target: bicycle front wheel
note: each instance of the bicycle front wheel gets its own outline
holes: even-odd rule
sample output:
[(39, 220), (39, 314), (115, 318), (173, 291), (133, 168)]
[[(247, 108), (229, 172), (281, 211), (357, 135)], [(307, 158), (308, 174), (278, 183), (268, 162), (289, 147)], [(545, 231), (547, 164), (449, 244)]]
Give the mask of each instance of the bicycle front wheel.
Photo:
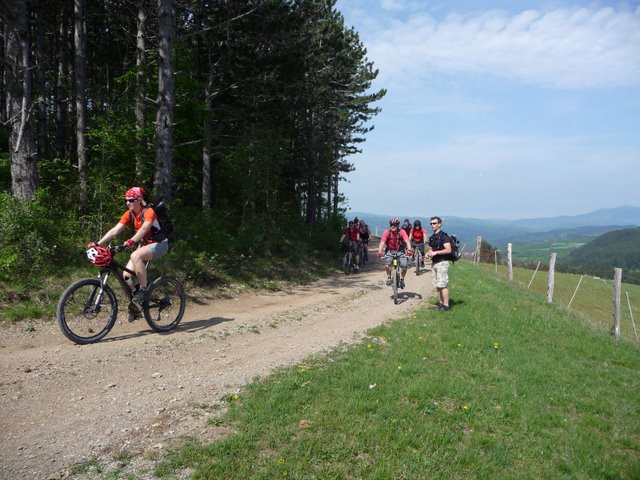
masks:
[(396, 266), (393, 273), (392, 278), (393, 298), (394, 304), (398, 304), (398, 298), (399, 278), (398, 267)]
[(183, 288), (181, 284), (177, 279), (167, 276), (161, 276), (153, 281), (148, 288), (148, 299), (144, 305), (144, 313), (146, 321), (152, 329), (158, 332), (166, 332), (175, 329), (178, 325), (183, 317), (186, 305), (186, 296)]
[(93, 278), (88, 278), (74, 282), (63, 292), (58, 303), (56, 315), (60, 327), (64, 335), (72, 341), (78, 344), (90, 344), (102, 339), (113, 327), (117, 318), (118, 308), (116, 295), (107, 284), (102, 289), (101, 280)]

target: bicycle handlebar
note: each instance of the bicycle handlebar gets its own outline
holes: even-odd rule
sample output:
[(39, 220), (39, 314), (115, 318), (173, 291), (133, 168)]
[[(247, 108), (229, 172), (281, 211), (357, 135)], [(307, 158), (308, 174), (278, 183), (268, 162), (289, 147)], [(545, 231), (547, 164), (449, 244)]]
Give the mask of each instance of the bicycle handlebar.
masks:
[(113, 254), (116, 254), (128, 248), (126, 245), (122, 244), (120, 245), (111, 246), (109, 247)]

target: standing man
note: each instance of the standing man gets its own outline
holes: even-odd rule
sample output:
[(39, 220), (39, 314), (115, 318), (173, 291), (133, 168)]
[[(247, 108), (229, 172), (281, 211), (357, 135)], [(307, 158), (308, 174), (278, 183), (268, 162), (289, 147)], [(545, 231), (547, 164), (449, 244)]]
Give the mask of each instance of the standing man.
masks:
[(429, 249), (426, 257), (432, 258), (432, 284), (437, 290), (440, 300), (436, 310), (443, 311), (449, 311), (448, 271), (450, 264), (450, 255), (452, 250), (450, 237), (446, 233), (442, 231), (442, 218), (435, 216), (430, 218), (430, 223), (433, 233), (429, 238)]

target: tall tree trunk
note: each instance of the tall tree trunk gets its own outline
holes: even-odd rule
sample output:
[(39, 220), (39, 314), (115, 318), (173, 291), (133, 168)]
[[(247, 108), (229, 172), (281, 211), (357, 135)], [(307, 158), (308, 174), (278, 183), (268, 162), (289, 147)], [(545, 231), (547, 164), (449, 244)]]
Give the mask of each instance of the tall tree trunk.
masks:
[(47, 59), (45, 51), (45, 23), (44, 0), (35, 2), (36, 28), (36, 80), (38, 112), (38, 148), (40, 155), (44, 154), (47, 149), (47, 118), (46, 97), (47, 99), (46, 85)]
[(339, 201), (339, 185), (340, 173), (339, 166), (336, 165), (335, 170), (333, 177), (333, 215), (337, 215), (338, 211)]
[(141, 181), (144, 171), (144, 164), (145, 140), (143, 132), (146, 126), (145, 109), (145, 91), (144, 87), (145, 79), (144, 71), (146, 60), (146, 23), (147, 17), (146, 4), (146, 0), (137, 0), (137, 6), (138, 10), (137, 19), (136, 54), (136, 92), (135, 111), (137, 142), (136, 143), (136, 179)]
[(156, 120), (156, 154), (155, 177), (154, 182), (157, 195), (168, 200), (172, 198), (173, 144), (173, 126), (175, 95), (175, 91), (173, 56), (173, 43), (175, 36), (175, 13), (174, 0), (158, 0), (159, 31), (158, 72), (158, 108)]
[(31, 200), (38, 186), (37, 157), (30, 112), (31, 102), (30, 49), (27, 27), (27, 8), (25, 0), (13, 0), (7, 19), (5, 39), (5, 60), (7, 64), (5, 73), (7, 102), (7, 120), (10, 127), (9, 143), (11, 163), (12, 194), (16, 197)]
[(80, 205), (86, 204), (87, 198), (87, 163), (86, 140), (86, 47), (85, 0), (74, 0), (74, 35), (75, 57), (76, 116), (77, 166), (78, 167), (80, 196)]
[(212, 148), (213, 122), (212, 115), (214, 92), (215, 66), (210, 53), (207, 55), (208, 63), (207, 85), (205, 89), (205, 107), (206, 111), (203, 128), (204, 137), (203, 141), (202, 170), (202, 209), (209, 209), (212, 205)]
[(306, 144), (305, 154), (307, 163), (306, 180), (306, 192), (307, 196), (306, 211), (306, 221), (307, 225), (313, 225), (316, 223), (317, 189), (316, 181), (317, 155), (315, 149), (314, 126), (315, 116), (315, 112), (311, 111), (307, 135), (305, 140)]
[(57, 157), (63, 159), (66, 155), (66, 129), (68, 102), (68, 97), (66, 89), (68, 74), (69, 59), (68, 52), (68, 7), (64, 6), (61, 12), (59, 22), (59, 32), (57, 48), (57, 72), (55, 98), (56, 123), (55, 138), (55, 145)]
[(333, 175), (329, 174), (326, 179), (326, 184), (327, 192), (326, 190), (327, 198), (327, 204), (326, 219), (328, 220), (332, 217), (333, 213), (332, 206), (333, 208), (332, 201), (332, 191), (333, 187), (332, 182), (332, 176)]

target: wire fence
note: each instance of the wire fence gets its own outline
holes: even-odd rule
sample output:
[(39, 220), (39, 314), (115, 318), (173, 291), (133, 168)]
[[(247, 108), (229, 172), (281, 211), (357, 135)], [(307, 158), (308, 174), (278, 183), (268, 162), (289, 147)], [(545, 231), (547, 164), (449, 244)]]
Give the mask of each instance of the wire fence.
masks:
[[(616, 310), (615, 306), (614, 269), (611, 268), (611, 278), (601, 278), (594, 275), (553, 272), (552, 303), (577, 314), (593, 326), (613, 333)], [(640, 285), (622, 283), (620, 293), (619, 317), (620, 325), (619, 335), (621, 339), (640, 344), (637, 321), (640, 317)], [(512, 266), (512, 282), (522, 288), (540, 295), (541, 299), (549, 300), (550, 286), (549, 271), (552, 258), (542, 261), (532, 268)], [(501, 254), (495, 249), (477, 248), (468, 259), (483, 269), (506, 281), (510, 281), (510, 273), (506, 255)]]

